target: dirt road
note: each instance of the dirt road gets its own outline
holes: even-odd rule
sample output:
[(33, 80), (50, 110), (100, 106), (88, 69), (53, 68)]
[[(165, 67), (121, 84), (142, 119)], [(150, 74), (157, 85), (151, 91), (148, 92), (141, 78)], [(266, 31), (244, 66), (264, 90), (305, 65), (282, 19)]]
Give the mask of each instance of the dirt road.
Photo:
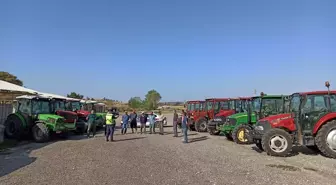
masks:
[[(326, 158), (309, 151), (300, 149), (298, 153), (294, 153), (292, 157), (283, 158), (269, 157), (263, 153), (259, 153), (250, 146), (237, 145), (221, 137), (210, 136), (206, 133), (199, 133), (191, 132), (189, 137), (191, 142), (187, 144), (183, 144), (180, 137), (176, 138), (172, 137), (171, 128), (166, 128), (167, 133), (163, 136), (157, 134), (153, 135), (148, 134), (144, 135), (137, 134), (119, 135), (120, 130), (117, 131), (116, 142), (105, 142), (102, 132), (95, 138), (88, 139), (82, 136), (74, 136), (66, 140), (43, 144), (34, 143), (21, 146), (0, 154), (0, 184), (30, 184), (34, 185), (43, 184), (66, 184), (85, 184), (89, 185), (96, 184), (141, 185), (160, 184), (167, 185), (182, 184), (202, 185), (237, 184), (245, 183), (252, 184), (277, 184), (281, 185), (288, 184), (306, 185), (313, 184), (333, 185), (336, 181), (336, 160)], [(299, 152), (309, 153), (304, 154)]]

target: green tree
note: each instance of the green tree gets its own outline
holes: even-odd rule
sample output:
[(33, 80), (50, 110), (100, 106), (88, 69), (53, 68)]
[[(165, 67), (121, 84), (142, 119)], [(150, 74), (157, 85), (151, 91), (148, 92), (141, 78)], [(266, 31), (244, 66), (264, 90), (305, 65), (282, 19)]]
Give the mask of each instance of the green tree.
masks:
[(14, 84), (21, 86), (23, 86), (23, 82), (17, 78), (18, 77), (14, 75), (4, 71), (0, 71), (0, 80), (1, 80)]
[(142, 107), (143, 103), (143, 102), (140, 97), (134, 97), (130, 98), (128, 102), (128, 106), (133, 109), (137, 109)]
[(67, 94), (67, 97), (78, 99), (83, 99), (84, 96), (80, 94), (75, 92), (71, 92), (70, 94)]
[(153, 90), (148, 91), (148, 92), (145, 97), (145, 106), (148, 110), (152, 110), (157, 109), (158, 105), (158, 104), (160, 101), (162, 97), (161, 97), (160, 93), (153, 89)]

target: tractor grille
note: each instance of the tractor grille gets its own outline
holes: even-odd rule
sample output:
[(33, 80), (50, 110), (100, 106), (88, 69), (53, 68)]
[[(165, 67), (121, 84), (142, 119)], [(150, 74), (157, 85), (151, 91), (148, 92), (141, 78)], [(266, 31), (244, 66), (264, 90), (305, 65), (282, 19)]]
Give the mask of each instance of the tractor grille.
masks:
[(235, 125), (237, 120), (233, 118), (227, 118), (227, 120), (226, 124), (232, 126), (234, 126)]
[(258, 121), (256, 125), (257, 126), (263, 126), (265, 132), (266, 129), (267, 130), (271, 129), (271, 125), (270, 125), (269, 121)]
[(59, 114), (61, 115), (60, 116), (64, 117), (66, 120), (75, 120), (76, 119), (77, 120), (78, 119), (77, 115), (73, 114), (68, 114), (63, 112)]

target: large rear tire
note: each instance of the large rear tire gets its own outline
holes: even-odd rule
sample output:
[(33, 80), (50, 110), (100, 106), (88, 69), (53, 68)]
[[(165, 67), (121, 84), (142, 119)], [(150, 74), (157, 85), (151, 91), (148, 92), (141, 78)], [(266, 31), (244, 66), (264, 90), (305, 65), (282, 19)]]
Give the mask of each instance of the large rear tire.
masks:
[(240, 125), (233, 130), (232, 135), (233, 141), (238, 144), (251, 144), (253, 143), (253, 139), (251, 137), (249, 133), (253, 132), (252, 131), (252, 129), (249, 125), (245, 124), (241, 124), (243, 125)]
[(207, 132), (207, 120), (204, 118), (200, 118), (195, 124), (195, 130), (198, 132)]
[(262, 147), (267, 154), (268, 155), (274, 156), (285, 157), (292, 151), (292, 138), (290, 134), (284, 130), (276, 128), (270, 130), (263, 135), (261, 143), (262, 143)]
[(23, 129), (22, 124), (23, 126), (22, 120), (15, 114), (10, 114), (7, 118), (5, 122), (5, 132), (4, 130), (5, 137), (9, 138), (10, 139), (20, 139)]
[(44, 123), (37, 123), (33, 126), (32, 131), (33, 137), (36, 142), (41, 143), (49, 141), (50, 137), (50, 133), (49, 130)]
[(316, 144), (319, 150), (326, 156), (332, 158), (336, 158), (336, 120), (332, 120), (323, 125), (318, 132), (315, 139)]

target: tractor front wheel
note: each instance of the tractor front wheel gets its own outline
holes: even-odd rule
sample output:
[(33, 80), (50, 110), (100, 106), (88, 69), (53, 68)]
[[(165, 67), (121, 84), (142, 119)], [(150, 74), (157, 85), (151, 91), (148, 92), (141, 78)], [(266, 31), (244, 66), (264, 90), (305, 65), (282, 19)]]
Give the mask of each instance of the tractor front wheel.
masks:
[(202, 118), (198, 120), (195, 124), (195, 130), (198, 132), (207, 132), (207, 120), (204, 118)]
[(33, 126), (32, 131), (33, 137), (36, 142), (40, 143), (49, 141), (50, 137), (50, 133), (49, 130), (44, 123), (37, 123)]
[(237, 127), (236, 127), (232, 133), (232, 137), (235, 143), (240, 144), (252, 144), (253, 142), (252, 137), (251, 139), (250, 133), (252, 132), (252, 128), (249, 125), (243, 124)]
[(316, 144), (319, 150), (326, 156), (332, 158), (336, 158), (336, 120), (332, 120), (323, 125), (318, 132), (315, 139)]
[(263, 135), (261, 143), (262, 143), (262, 147), (268, 155), (275, 156), (284, 157), (288, 155), (291, 152), (292, 148), (292, 138), (290, 134), (284, 130), (275, 128), (270, 130)]

